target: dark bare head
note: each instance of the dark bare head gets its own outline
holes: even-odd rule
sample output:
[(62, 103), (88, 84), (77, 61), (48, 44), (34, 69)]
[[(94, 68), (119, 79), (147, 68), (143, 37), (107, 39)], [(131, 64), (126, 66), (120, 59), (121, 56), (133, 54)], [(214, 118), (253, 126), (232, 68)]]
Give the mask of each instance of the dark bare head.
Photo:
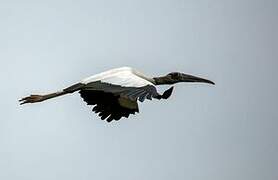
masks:
[(152, 78), (154, 79), (156, 85), (171, 84), (173, 84), (181, 82), (192, 82), (207, 83), (212, 84), (214, 85), (215, 83), (209, 80), (202, 78), (186, 74), (178, 72), (173, 72), (168, 74), (165, 76)]

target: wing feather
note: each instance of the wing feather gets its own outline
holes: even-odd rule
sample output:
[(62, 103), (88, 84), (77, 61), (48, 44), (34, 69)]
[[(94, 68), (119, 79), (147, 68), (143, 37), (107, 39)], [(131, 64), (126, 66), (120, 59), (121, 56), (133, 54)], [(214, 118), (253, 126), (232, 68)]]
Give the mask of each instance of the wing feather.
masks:
[(125, 87), (141, 87), (149, 85), (154, 85), (148, 78), (143, 76), (142, 74), (131, 68), (123, 67), (125, 68), (120, 68), (114, 69), (98, 74), (92, 76), (84, 79), (80, 83), (87, 84), (94, 82), (100, 81), (102, 82)]
[(81, 97), (86, 101), (88, 105), (94, 105), (93, 111), (99, 115), (101, 119), (110, 122), (113, 120), (118, 120), (122, 117), (129, 117), (130, 114), (134, 114), (139, 111), (137, 100), (142, 102), (146, 99), (152, 100), (152, 98), (160, 99), (163, 98), (167, 98), (171, 95), (172, 89), (167, 90), (167, 93), (160, 95), (157, 91), (153, 83), (143, 76), (135, 72), (129, 68), (121, 68), (112, 70), (92, 76), (81, 81), (82, 87), (80, 90)]

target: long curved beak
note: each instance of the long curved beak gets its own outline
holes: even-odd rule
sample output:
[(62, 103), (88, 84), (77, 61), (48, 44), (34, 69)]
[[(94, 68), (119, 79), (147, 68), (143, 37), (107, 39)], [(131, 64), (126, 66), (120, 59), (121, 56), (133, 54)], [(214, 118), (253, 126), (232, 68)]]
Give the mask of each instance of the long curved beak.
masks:
[(215, 83), (207, 79), (202, 78), (186, 74), (182, 74), (181, 79), (182, 82), (194, 82), (207, 83), (215, 85)]

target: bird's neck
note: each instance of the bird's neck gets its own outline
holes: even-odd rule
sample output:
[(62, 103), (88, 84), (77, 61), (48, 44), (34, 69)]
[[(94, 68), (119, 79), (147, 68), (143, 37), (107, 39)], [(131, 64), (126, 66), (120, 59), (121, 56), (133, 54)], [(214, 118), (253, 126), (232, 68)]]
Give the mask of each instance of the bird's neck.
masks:
[(153, 78), (155, 86), (156, 85), (168, 85), (176, 83), (173, 81), (173, 80), (166, 76), (163, 76), (159, 77), (155, 77)]

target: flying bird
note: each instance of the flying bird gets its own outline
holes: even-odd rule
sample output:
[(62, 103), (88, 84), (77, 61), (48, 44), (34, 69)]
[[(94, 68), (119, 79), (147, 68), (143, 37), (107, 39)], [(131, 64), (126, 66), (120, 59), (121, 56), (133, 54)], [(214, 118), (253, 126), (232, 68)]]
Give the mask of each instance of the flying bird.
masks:
[(53, 93), (42, 95), (30, 95), (19, 100), (21, 105), (28, 103), (36, 103), (67, 94), (79, 92), (84, 101), (89, 105), (94, 105), (92, 110), (100, 116), (102, 120), (109, 122), (113, 120), (118, 120), (124, 117), (128, 118), (130, 114), (134, 114), (139, 111), (138, 100), (142, 102), (146, 99), (152, 100), (152, 98), (160, 100), (169, 98), (171, 95), (173, 90), (173, 86), (161, 94), (157, 91), (156, 86), (159, 85), (169, 85), (181, 82), (196, 82), (214, 84), (212, 81), (194, 76), (178, 72), (173, 72), (164, 76), (151, 78), (132, 68), (128, 67), (122, 67), (120, 68), (112, 69), (86, 78), (75, 84), (60, 91)]

